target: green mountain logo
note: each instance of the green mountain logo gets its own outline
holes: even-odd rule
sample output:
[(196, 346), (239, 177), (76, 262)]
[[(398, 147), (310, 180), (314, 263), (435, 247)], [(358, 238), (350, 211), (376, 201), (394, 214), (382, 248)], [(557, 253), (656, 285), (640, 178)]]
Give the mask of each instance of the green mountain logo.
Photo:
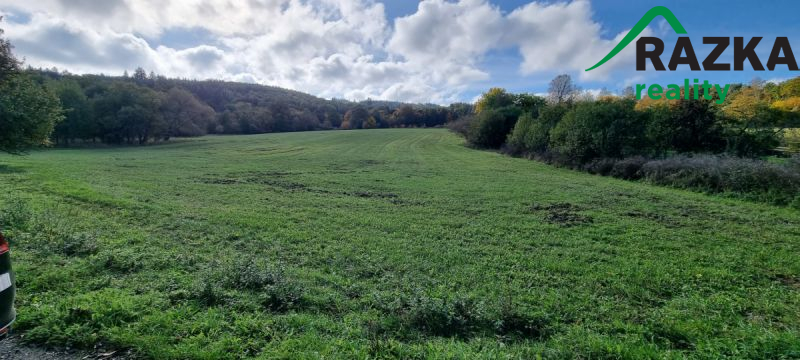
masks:
[(686, 30), (671, 11), (667, 8), (663, 6), (656, 6), (649, 10), (635, 25), (616, 47), (611, 50), (603, 59), (585, 71), (590, 71), (597, 68), (610, 60), (630, 44), (635, 38), (639, 36), (644, 29), (648, 26), (653, 19), (660, 15), (665, 19), (677, 34), (687, 34)]

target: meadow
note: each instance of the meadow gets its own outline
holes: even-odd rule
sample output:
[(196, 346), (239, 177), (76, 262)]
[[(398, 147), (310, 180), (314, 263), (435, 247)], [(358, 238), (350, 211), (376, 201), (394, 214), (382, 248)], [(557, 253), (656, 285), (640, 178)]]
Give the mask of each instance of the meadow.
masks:
[(800, 210), (602, 177), (465, 147), (462, 139), (443, 129), (389, 129), (204, 137), (150, 146), (39, 150), (23, 157), (0, 155), (0, 218), (11, 239), (18, 289), (16, 328), (28, 343), (58, 347), (90, 347), (100, 342), (156, 359), (319, 358), (800, 358)]

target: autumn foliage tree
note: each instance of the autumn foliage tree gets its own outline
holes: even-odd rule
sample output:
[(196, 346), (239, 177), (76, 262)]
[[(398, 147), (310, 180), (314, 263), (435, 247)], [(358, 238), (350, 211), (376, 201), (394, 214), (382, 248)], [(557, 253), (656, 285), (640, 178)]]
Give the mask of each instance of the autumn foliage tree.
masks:
[(514, 105), (515, 97), (504, 89), (500, 88), (491, 88), (488, 92), (484, 93), (476, 103), (474, 109), (476, 114), (478, 114), (486, 110), (497, 109)]
[(166, 128), (164, 138), (168, 140), (171, 137), (176, 137), (199, 136), (206, 134), (208, 126), (214, 121), (215, 113), (213, 109), (209, 106), (200, 102), (194, 95), (185, 90), (177, 88), (172, 88), (166, 94), (162, 103), (162, 112)]

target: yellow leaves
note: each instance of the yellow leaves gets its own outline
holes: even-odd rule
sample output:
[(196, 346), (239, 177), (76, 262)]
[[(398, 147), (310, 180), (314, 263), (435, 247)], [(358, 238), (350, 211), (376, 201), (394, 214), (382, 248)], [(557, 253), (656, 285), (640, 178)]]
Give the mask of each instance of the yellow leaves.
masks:
[(364, 122), (363, 127), (365, 129), (373, 129), (377, 127), (376, 119), (373, 117), (371, 116)]
[(505, 89), (501, 88), (492, 88), (482, 95), (481, 99), (476, 102), (475, 107), (475, 113), (478, 114), (485, 110), (510, 105), (513, 101), (512, 97)]
[(760, 99), (760, 95), (758, 91), (750, 87), (741, 90), (734, 95), (732, 100), (723, 108), (723, 112), (727, 115), (735, 119), (751, 119), (756, 117), (760, 109), (765, 105), (764, 101)]
[(645, 97), (640, 100), (636, 102), (635, 109), (638, 111), (642, 111), (653, 108), (658, 107), (665, 107), (669, 106), (670, 102), (673, 102), (677, 100), (668, 100), (662, 96), (662, 98), (658, 100), (651, 99), (650, 97)]
[(796, 77), (796, 78), (788, 80), (780, 84), (780, 92), (783, 97), (788, 97), (788, 98), (800, 96), (800, 77)]
[(775, 109), (778, 110), (790, 112), (800, 112), (800, 96), (790, 97), (790, 98), (773, 102), (771, 106)]
[(597, 101), (604, 101), (608, 102), (618, 100), (618, 97), (613, 95), (601, 95), (597, 97)]

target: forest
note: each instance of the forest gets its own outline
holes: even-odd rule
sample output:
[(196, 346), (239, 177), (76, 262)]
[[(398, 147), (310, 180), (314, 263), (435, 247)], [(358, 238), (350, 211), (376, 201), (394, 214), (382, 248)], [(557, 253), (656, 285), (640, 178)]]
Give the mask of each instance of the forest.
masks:
[(471, 112), (471, 106), (467, 104), (456, 104), (446, 107), (429, 104), (407, 104), (396, 102), (366, 100), (359, 102), (336, 99), (327, 100), (299, 92), (270, 86), (209, 80), (205, 81), (166, 78), (139, 68), (130, 76), (75, 75), (55, 70), (28, 69), (23, 73), (59, 99), (64, 119), (56, 124), (51, 141), (57, 145), (93, 142), (113, 144), (144, 144), (149, 142), (169, 140), (174, 137), (191, 137), (212, 134), (249, 134), (339, 129), (357, 129), (403, 127), (430, 127), (441, 126)]

